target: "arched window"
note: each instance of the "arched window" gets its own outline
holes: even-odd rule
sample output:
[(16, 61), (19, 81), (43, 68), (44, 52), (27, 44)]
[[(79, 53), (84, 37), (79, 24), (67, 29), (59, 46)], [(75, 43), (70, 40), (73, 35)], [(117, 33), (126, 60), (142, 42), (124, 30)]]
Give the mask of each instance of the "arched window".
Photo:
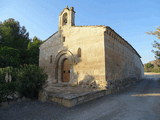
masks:
[(81, 58), (81, 48), (78, 48), (77, 54), (79, 58), (80, 56)]
[(67, 13), (64, 13), (63, 16), (63, 20), (62, 18), (63, 25), (66, 25), (67, 23)]

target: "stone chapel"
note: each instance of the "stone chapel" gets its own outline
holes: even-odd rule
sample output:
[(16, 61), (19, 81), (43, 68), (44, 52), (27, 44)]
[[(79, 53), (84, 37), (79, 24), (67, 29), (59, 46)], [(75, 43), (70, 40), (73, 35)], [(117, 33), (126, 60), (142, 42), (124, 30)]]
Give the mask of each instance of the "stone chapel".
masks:
[(58, 31), (49, 37), (40, 47), (39, 66), (43, 68), (48, 75), (48, 79), (45, 87), (48, 88), (55, 85), (79, 86), (86, 88), (97, 89), (117, 89), (122, 87), (127, 84), (133, 83), (133, 81), (136, 81), (142, 78), (144, 73), (143, 69), (143, 65), (141, 61), (141, 57), (133, 47), (117, 33), (111, 28), (107, 26), (102, 25), (88, 26), (79, 26), (75, 25), (75, 11), (73, 7), (67, 7), (59, 14), (59, 20)]

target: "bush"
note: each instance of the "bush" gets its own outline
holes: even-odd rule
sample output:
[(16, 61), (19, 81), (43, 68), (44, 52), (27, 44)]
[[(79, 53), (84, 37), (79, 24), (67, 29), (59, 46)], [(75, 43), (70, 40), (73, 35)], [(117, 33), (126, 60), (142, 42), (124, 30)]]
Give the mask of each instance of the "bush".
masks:
[(159, 73), (160, 71), (160, 67), (155, 67), (157, 68), (153, 68), (152, 72)]
[(11, 77), (11, 81), (16, 81), (17, 78), (18, 68), (8, 67), (4, 68), (0, 68), (0, 84), (6, 82), (5, 77), (7, 76), (5, 75), (10, 75)]
[(154, 68), (154, 65), (150, 63), (148, 63), (144, 65), (146, 66), (144, 67), (149, 68)]
[(5, 82), (5, 74), (4, 69), (0, 68), (0, 84), (6, 83)]
[(155, 65), (150, 63), (148, 63), (144, 65), (144, 71), (147, 72), (154, 72), (159, 73), (160, 72), (160, 68), (159, 65)]
[(152, 67), (154, 68), (150, 67), (150, 68), (145, 67), (144, 70), (146, 72), (151, 72), (160, 73), (160, 67)]
[[(16, 91), (16, 82), (14, 81), (10, 81), (11, 82), (7, 81), (6, 75), (11, 75), (12, 76), (14, 69), (12, 67), (8, 67), (6, 68), (0, 68), (0, 102), (6, 101), (8, 96), (11, 95), (13, 95)], [(9, 80), (9, 78), (7, 79)]]
[(42, 69), (35, 65), (23, 65), (25, 66), (21, 66), (18, 72), (17, 81), (18, 79), (18, 92), (19, 92), (21, 96), (23, 96), (34, 99), (37, 98), (38, 98), (38, 93), (42, 88), (43, 83), (44, 85), (46, 78), (47, 80), (47, 76)]
[(13, 96), (13, 95), (16, 91), (16, 82), (6, 82), (8, 83), (0, 84), (0, 102), (6, 101), (8, 96), (11, 95), (9, 96)]
[(0, 102), (6, 101), (8, 97), (8, 96), (12, 96), (17, 92), (22, 96), (24, 96), (30, 98), (37, 98), (38, 96), (39, 90), (41, 90), (43, 84), (44, 84), (47, 77), (47, 76), (43, 71), (42, 69), (35, 65), (25, 65), (18, 68), (14, 68), (10, 67), (4, 68), (0, 68)]

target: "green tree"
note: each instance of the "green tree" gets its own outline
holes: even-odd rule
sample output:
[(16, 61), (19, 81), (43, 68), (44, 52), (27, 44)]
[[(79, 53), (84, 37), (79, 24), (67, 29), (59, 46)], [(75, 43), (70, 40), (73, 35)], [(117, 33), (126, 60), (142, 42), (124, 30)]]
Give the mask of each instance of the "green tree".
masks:
[[(0, 50), (1, 54), (0, 55), (0, 67), (12, 66), (15, 67), (19, 65), (28, 64), (34, 64), (38, 65), (39, 57), (39, 47), (42, 42), (41, 40), (36, 37), (35, 36), (32, 40), (30, 39), (29, 38), (29, 34), (25, 28), (24, 26), (20, 26), (19, 22), (14, 20), (14, 19), (11, 18), (4, 21), (5, 22), (0, 22)], [(15, 53), (15, 57), (14, 55)]]
[(0, 45), (2, 46), (6, 46), (18, 49), (18, 50), (22, 50), (27, 49), (28, 44), (30, 40), (29, 38), (29, 34), (26, 30), (24, 26), (20, 26), (19, 22), (14, 20), (14, 19), (11, 18), (6, 20), (5, 21), (0, 23)]
[(39, 46), (41, 45), (42, 41), (35, 36), (32, 41), (29, 42), (27, 50), (27, 56), (28, 56), (26, 60), (26, 63), (29, 64), (34, 64), (38, 65), (39, 61)]
[(0, 68), (8, 67), (9, 66), (18, 67), (20, 64), (20, 54), (18, 50), (17, 49), (5, 46), (6, 47), (0, 47)]
[[(20, 59), (19, 64), (25, 64), (26, 55), (26, 51), (28, 46), (28, 44), (30, 41), (29, 37), (29, 33), (27, 31), (24, 26), (20, 26), (19, 22), (14, 20), (13, 18), (10, 18), (4, 21), (5, 22), (0, 22), (0, 47), (5, 47), (5, 46), (16, 49), (18, 50), (20, 55)], [(3, 64), (9, 64), (4, 61), (5, 63)], [(14, 62), (16, 62), (15, 60)], [(1, 56), (2, 58), (2, 55)]]
[[(153, 46), (156, 50), (152, 50), (153, 53), (154, 51), (155, 57), (159, 62), (160, 60), (160, 43), (156, 41), (154, 41)], [(157, 31), (147, 32), (147, 34), (148, 34), (156, 36), (157, 39), (160, 39), (160, 27), (159, 27), (155, 30)]]

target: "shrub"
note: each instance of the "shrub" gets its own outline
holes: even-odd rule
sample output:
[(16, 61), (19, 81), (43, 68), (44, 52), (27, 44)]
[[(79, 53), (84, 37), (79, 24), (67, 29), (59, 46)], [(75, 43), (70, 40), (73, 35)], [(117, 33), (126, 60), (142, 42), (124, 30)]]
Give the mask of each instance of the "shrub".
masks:
[(16, 82), (6, 82), (8, 83), (0, 84), (0, 102), (6, 101), (8, 96), (11, 95), (9, 96), (13, 96), (13, 95), (16, 91)]
[(152, 71), (156, 73), (159, 73), (160, 71), (160, 67), (156, 67), (155, 69), (154, 67)]
[(18, 68), (8, 67), (4, 68), (0, 68), (0, 84), (2, 81), (2, 83), (6, 82), (5, 78), (7, 73), (9, 75), (11, 76), (11, 81), (16, 81), (17, 78)]
[(17, 81), (18, 79), (18, 92), (19, 92), (21, 96), (23, 96), (34, 99), (37, 98), (38, 98), (38, 93), (42, 88), (43, 83), (44, 85), (46, 78), (47, 80), (47, 76), (44, 72), (43, 69), (42, 69), (35, 65), (23, 65), (25, 66), (21, 66), (18, 72)]
[(148, 68), (153, 68), (155, 66), (153, 64), (149, 63), (145, 64), (145, 67)]
[(12, 67), (8, 67), (6, 68), (0, 68), (0, 102), (6, 101), (8, 96), (11, 95), (13, 95), (16, 91), (16, 82), (14, 81), (9, 81), (11, 82), (7, 81), (6, 76), (7, 75), (11, 75), (12, 76), (14, 69)]
[(0, 68), (0, 102), (6, 101), (9, 95), (13, 97), (14, 93), (17, 92), (22, 96), (24, 96), (30, 98), (37, 98), (39, 90), (41, 90), (43, 84), (44, 84), (47, 77), (47, 76), (42, 69), (35, 65), (25, 65), (18, 68), (14, 68), (10, 67), (4, 68)]
[(5, 73), (3, 69), (1, 67), (0, 70), (0, 84), (6, 83), (5, 82)]

